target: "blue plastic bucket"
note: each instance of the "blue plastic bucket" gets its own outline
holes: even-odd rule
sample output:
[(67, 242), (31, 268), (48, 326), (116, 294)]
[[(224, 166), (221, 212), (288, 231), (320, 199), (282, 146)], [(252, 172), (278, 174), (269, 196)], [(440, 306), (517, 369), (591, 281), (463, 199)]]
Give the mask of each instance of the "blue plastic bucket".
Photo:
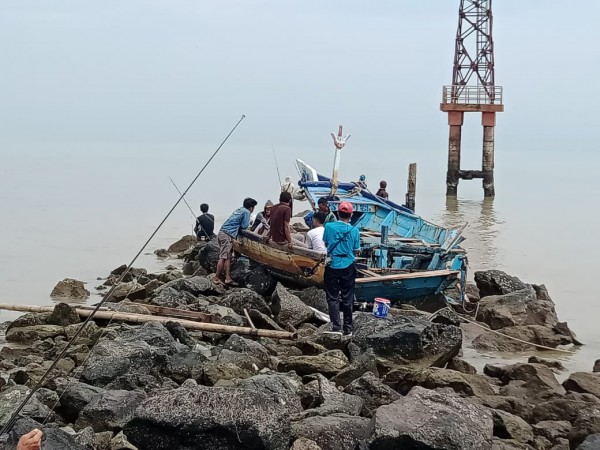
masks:
[(386, 318), (388, 314), (390, 307), (390, 300), (383, 298), (375, 298), (374, 301), (373, 312), (373, 316), (379, 318)]

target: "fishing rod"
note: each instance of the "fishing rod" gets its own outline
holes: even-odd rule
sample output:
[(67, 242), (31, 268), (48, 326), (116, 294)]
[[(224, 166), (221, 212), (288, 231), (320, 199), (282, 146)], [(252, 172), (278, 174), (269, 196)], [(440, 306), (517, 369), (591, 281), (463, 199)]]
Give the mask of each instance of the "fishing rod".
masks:
[(134, 264), (150, 242), (155, 236), (185, 196), (215, 157), (245, 117), (243, 114), (241, 117), (207, 161), (202, 168), (184, 191), (137, 253), (118, 279), (106, 293), (90, 314), (84, 321), (76, 332), (50, 366), (44, 373), (22, 402), (19, 405), (9, 420), (0, 431), (0, 437), (10, 431), (14, 425), (20, 413), (32, 397), (42, 385), (45, 380), (56, 366), (60, 360), (64, 358), (68, 350), (80, 335), (94, 316), (107, 301), (129, 272)]
[(283, 183), (282, 183), (279, 169), (276, 155), (274, 146), (272, 144), (272, 149), (275, 163), (278, 177), (279, 181), (280, 189), (283, 185)]
[(181, 195), (184, 202), (190, 211), (194, 219), (196, 219), (196, 216), (193, 210), (185, 198), (184, 198), (182, 193), (172, 178), (172, 177), (169, 176), (169, 178), (171, 182), (179, 194)]

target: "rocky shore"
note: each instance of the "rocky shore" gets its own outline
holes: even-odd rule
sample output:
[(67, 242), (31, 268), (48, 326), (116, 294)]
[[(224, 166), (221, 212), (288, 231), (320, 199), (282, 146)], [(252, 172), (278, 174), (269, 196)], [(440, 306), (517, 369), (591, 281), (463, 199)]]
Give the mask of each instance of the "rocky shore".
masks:
[[(471, 303), (470, 316), (463, 310), (420, 311), (411, 307), (394, 309), (387, 319), (377, 319), (367, 312), (356, 312), (353, 338), (328, 335), (321, 313), (327, 311), (324, 293), (315, 287), (296, 291), (277, 282), (261, 267), (241, 258), (233, 265), (233, 279), (245, 287), (227, 289), (211, 282), (219, 250), (214, 242), (199, 243), (187, 239), (156, 255), (163, 257), (179, 253), (184, 267), (153, 275), (142, 269), (133, 269), (114, 291), (108, 306), (121, 312), (149, 314), (144, 304), (211, 314), (213, 323), (249, 327), (247, 315), (257, 328), (290, 331), (296, 338), (279, 339), (187, 330), (175, 319), (164, 325), (153, 321), (139, 325), (103, 320), (91, 321), (25, 408), (9, 435), (0, 439), (0, 448), (14, 449), (19, 436), (33, 428), (44, 428), (44, 450), (265, 449), (323, 450), (360, 449), (600, 449), (600, 363), (590, 372), (571, 373), (562, 384), (555, 378), (561, 364), (544, 358), (542, 350), (527, 363), (485, 366), (481, 374), (461, 357), (465, 339), (465, 319), (478, 322), (480, 332), (468, 343), (477, 349), (515, 352), (549, 348), (567, 348), (579, 344), (572, 330), (556, 316), (554, 305), (544, 285), (530, 285), (499, 271), (478, 272), (468, 290)], [(12, 413), (73, 336), (82, 322), (77, 312), (65, 303), (59, 303), (51, 313), (30, 313), (0, 326), (6, 341), (0, 351), (0, 425), (6, 424)], [(74, 280), (67, 280), (52, 291), (55, 298), (87, 297), (85, 289)], [(126, 268), (116, 268), (97, 288), (100, 292), (112, 286)]]

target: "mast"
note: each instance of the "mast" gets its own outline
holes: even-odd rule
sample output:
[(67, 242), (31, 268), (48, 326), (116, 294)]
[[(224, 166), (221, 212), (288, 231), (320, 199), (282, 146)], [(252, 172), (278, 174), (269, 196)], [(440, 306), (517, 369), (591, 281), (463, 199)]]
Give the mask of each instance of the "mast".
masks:
[(350, 135), (343, 136), (343, 128), (340, 124), (337, 136), (333, 133), (331, 133), (334, 143), (336, 149), (334, 159), (334, 165), (332, 177), (332, 186), (330, 196), (334, 196), (337, 192), (340, 158), (340, 153), (342, 149), (345, 145), (347, 140), (349, 139)]

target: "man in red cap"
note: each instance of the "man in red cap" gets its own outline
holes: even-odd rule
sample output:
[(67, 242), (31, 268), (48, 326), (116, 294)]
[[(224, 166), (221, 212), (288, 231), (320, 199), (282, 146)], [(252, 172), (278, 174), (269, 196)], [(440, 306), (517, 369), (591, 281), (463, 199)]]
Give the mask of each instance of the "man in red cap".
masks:
[[(331, 326), (329, 333), (341, 334), (342, 330), (344, 335), (352, 337), (352, 314), (356, 273), (354, 252), (360, 249), (360, 231), (349, 223), (353, 212), (352, 204), (348, 202), (340, 202), (338, 209), (339, 220), (325, 224), (323, 240), (327, 248), (327, 253), (329, 261), (325, 268), (324, 280)], [(340, 323), (340, 302), (343, 315), (343, 329)]]

